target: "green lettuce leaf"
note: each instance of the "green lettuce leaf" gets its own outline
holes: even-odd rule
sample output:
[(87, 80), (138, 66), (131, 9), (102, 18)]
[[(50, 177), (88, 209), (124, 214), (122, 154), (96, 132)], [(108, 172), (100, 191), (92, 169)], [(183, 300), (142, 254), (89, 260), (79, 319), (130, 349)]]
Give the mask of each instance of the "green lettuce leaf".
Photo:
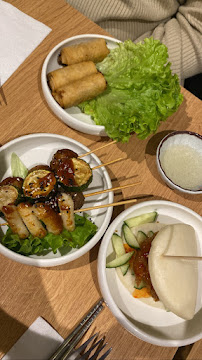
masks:
[(140, 139), (144, 139), (156, 131), (161, 121), (165, 121), (168, 117), (176, 111), (183, 100), (183, 96), (180, 92), (180, 88), (178, 76), (172, 74), (168, 60), (168, 54), (166, 46), (159, 41), (152, 38), (146, 38), (143, 43), (134, 44), (130, 39), (122, 43), (118, 43), (116, 48), (110, 51), (110, 53), (101, 63), (97, 64), (97, 68), (104, 76), (108, 85), (105, 92), (94, 99), (83, 103), (79, 105), (80, 109), (85, 113), (91, 116), (97, 125), (104, 125), (107, 133), (111, 138), (118, 141), (127, 142), (131, 133), (135, 132)]
[(13, 152), (11, 155), (11, 168), (12, 176), (16, 177), (20, 177), (24, 179), (26, 176), (28, 172), (28, 170), (20, 159), (17, 155), (17, 154)]
[(97, 231), (97, 226), (87, 219), (87, 216), (80, 216), (75, 213), (75, 230), (71, 232), (64, 229), (61, 234), (57, 235), (51, 234), (53, 233), (48, 233), (45, 237), (41, 239), (37, 237), (32, 236), (31, 234), (24, 240), (20, 239), (18, 235), (13, 233), (9, 227), (6, 233), (1, 240), (2, 244), (11, 250), (26, 256), (36, 254), (41, 255), (45, 254), (50, 251), (57, 252), (57, 250), (66, 247), (75, 248), (79, 248), (86, 244), (95, 234)]

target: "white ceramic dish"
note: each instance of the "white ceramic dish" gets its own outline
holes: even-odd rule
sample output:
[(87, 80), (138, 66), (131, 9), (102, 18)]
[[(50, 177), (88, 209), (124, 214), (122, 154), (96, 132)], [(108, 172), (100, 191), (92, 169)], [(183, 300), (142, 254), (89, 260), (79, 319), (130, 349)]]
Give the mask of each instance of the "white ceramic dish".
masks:
[[(49, 164), (54, 153), (59, 149), (68, 148), (76, 152), (80, 155), (89, 151), (89, 149), (80, 143), (67, 137), (54, 134), (39, 133), (21, 137), (11, 141), (0, 148), (0, 161), (1, 165), (0, 170), (0, 180), (11, 175), (10, 161), (12, 152), (15, 152), (20, 158), (27, 168), (29, 168), (38, 164)], [(45, 256), (23, 256), (12, 251), (0, 244), (0, 253), (11, 259), (25, 264), (43, 267), (49, 267), (64, 264), (72, 261), (78, 258), (87, 252), (99, 241), (109, 224), (111, 218), (113, 207), (108, 207), (87, 212), (92, 220), (98, 227), (98, 231), (88, 243), (79, 249), (73, 249), (69, 252), (61, 254), (59, 251), (55, 254), (51, 252)], [(94, 192), (98, 190), (106, 189), (111, 187), (111, 181), (107, 171), (104, 167), (102, 167), (93, 171), (93, 180), (86, 192)], [(93, 196), (86, 199), (83, 207), (89, 207), (113, 202), (113, 192), (109, 192), (98, 196)], [(84, 159), (93, 167), (101, 163), (99, 159), (96, 155), (92, 154), (85, 157)], [(3, 226), (3, 231), (6, 232), (7, 227)], [(0, 218), (1, 223), (6, 222)]]
[(53, 48), (46, 58), (43, 65), (42, 70), (41, 77), (41, 81), (43, 93), (47, 102), (49, 106), (56, 116), (60, 118), (63, 122), (72, 128), (79, 131), (87, 134), (103, 136), (107, 136), (104, 126), (96, 125), (89, 115), (84, 114), (80, 111), (78, 107), (74, 107), (67, 109), (62, 109), (52, 96), (49, 88), (47, 82), (47, 74), (52, 71), (61, 67), (58, 63), (58, 56), (62, 48), (68, 46), (74, 45), (79, 43), (84, 42), (90, 41), (96, 38), (105, 38), (106, 42), (109, 49), (112, 49), (116, 47), (117, 42), (121, 42), (120, 41), (107, 36), (105, 36), (94, 34), (85, 34), (72, 37), (61, 42)]
[[(181, 186), (177, 184), (166, 173), (164, 167), (162, 163), (162, 158), (164, 155), (166, 150), (171, 148), (171, 149), (175, 146), (183, 146), (184, 150), (186, 146), (192, 149), (200, 158), (201, 163), (200, 168), (202, 168), (202, 136), (196, 133), (188, 131), (175, 131), (165, 136), (161, 141), (157, 149), (156, 158), (157, 167), (160, 175), (167, 185), (171, 188), (187, 194), (197, 195), (198, 194), (202, 194), (202, 172), (194, 170), (197, 174), (201, 174), (200, 179), (193, 190)], [(190, 171), (186, 171), (183, 181), (186, 180), (186, 176), (188, 177), (192, 177), (192, 179), (194, 175), (190, 168)], [(186, 166), (188, 162), (187, 160)], [(192, 163), (193, 166), (193, 160)], [(179, 170), (180, 172), (180, 167)]]
[(113, 251), (111, 240), (112, 234), (117, 231), (120, 234), (122, 224), (125, 219), (145, 213), (154, 211), (158, 211), (158, 222), (165, 224), (172, 224), (182, 222), (189, 224), (194, 227), (199, 247), (198, 252), (202, 254), (202, 241), (201, 237), (202, 229), (202, 219), (198, 214), (187, 208), (179, 204), (166, 201), (148, 201), (133, 206), (122, 212), (112, 223), (105, 234), (101, 244), (98, 256), (98, 278), (101, 291), (105, 301), (113, 314), (122, 326), (135, 336), (147, 342), (161, 346), (168, 346), (172, 347), (190, 344), (202, 338), (202, 331), (201, 327), (202, 317), (201, 301), (202, 287), (202, 264), (198, 263), (199, 269), (199, 285), (196, 312), (197, 312), (192, 320), (186, 321), (178, 317), (172, 313), (156, 307), (147, 304), (138, 299), (133, 298), (129, 292), (123, 285), (119, 278), (115, 269), (106, 269), (106, 259)]

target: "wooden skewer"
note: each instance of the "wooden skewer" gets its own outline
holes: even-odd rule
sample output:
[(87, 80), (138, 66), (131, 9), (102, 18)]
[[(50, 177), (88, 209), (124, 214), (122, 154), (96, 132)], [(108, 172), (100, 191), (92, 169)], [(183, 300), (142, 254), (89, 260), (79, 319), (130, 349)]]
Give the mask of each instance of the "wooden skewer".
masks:
[(192, 260), (202, 260), (202, 256), (187, 256), (171, 255), (164, 255), (164, 257), (171, 258), (179, 259)]
[(117, 162), (126, 158), (119, 158), (117, 159), (116, 159), (106, 163), (98, 165), (92, 168), (92, 170), (94, 170), (107, 165)]
[(92, 150), (86, 153), (79, 156), (78, 158), (81, 158), (95, 152), (96, 151), (104, 148), (117, 142), (115, 141), (117, 140), (115, 140), (111, 142), (101, 146), (94, 150)]
[[(109, 207), (114, 206), (123, 205), (125, 204), (137, 202), (137, 199), (132, 199), (130, 200), (126, 200), (115, 203), (106, 204), (102, 205), (94, 206), (95, 207), (84, 208), (83, 210), (83, 208), (75, 210), (74, 209), (74, 213), (81, 212), (89, 211), (92, 210), (96, 209)], [(1, 226), (8, 226), (8, 223), (3, 223), (1, 224), (0, 225)]]
[(114, 206), (122, 205), (130, 203), (137, 202), (137, 199), (132, 199), (130, 200), (120, 201), (120, 202), (108, 204), (101, 205), (87, 208), (82, 209), (74, 210), (74, 213), (88, 211), (96, 209), (104, 208)]
[(85, 194), (84, 195), (85, 198), (88, 197), (101, 194), (106, 193), (112, 191), (114, 191), (130, 187), (135, 186), (143, 183), (141, 182), (136, 182), (136, 183), (125, 185), (117, 187), (112, 188), (99, 191), (93, 193)]
[[(114, 191), (130, 187), (135, 186), (143, 183), (141, 182), (136, 182), (138, 183), (129, 184), (113, 188), (107, 189), (84, 195), (85, 198), (88, 197), (101, 194), (104, 193), (111, 192), (109, 191)], [(116, 204), (108, 204), (110, 205), (106, 205), (95, 207), (79, 210), (74, 210), (74, 212), (84, 211), (86, 210), (103, 207), (112, 206), (116, 206)], [(6, 222), (1, 224), (0, 223), (0, 227), (3, 226), (8, 226), (8, 223)], [(129, 200), (129, 202), (133, 202), (136, 200)], [(117, 203), (117, 205), (121, 205), (121, 203)], [(124, 201), (123, 203), (125, 203)]]

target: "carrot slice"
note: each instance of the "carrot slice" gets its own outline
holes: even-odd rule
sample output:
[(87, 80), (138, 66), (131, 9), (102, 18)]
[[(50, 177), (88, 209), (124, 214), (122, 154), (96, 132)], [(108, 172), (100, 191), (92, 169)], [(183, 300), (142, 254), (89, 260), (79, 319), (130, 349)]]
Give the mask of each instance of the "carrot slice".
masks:
[(134, 248), (132, 248), (126, 243), (123, 244), (125, 249), (126, 253), (134, 251)]
[(139, 298), (146, 298), (151, 297), (151, 295), (149, 291), (145, 286), (144, 288), (140, 289), (135, 289), (132, 295), (134, 296), (132, 297)]

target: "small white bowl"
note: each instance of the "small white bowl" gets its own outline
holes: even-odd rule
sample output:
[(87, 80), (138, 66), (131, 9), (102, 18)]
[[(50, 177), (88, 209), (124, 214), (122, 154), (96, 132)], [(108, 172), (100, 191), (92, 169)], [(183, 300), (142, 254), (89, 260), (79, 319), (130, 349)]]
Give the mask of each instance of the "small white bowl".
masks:
[(53, 48), (46, 58), (42, 67), (41, 80), (42, 88), (44, 96), (49, 106), (56, 116), (60, 118), (63, 122), (72, 128), (81, 132), (88, 134), (102, 136), (107, 136), (105, 131), (105, 127), (100, 125), (96, 125), (89, 115), (82, 113), (78, 107), (73, 107), (66, 109), (61, 108), (59, 104), (55, 100), (52, 95), (49, 87), (47, 81), (47, 75), (48, 73), (61, 67), (58, 63), (58, 56), (62, 48), (84, 42), (90, 41), (96, 38), (104, 38), (106, 41), (108, 49), (114, 49), (120, 41), (107, 36), (100, 35), (96, 34), (85, 34), (72, 37), (61, 42)]
[(202, 254), (202, 241), (201, 237), (202, 229), (202, 219), (199, 214), (179, 204), (168, 201), (155, 200), (140, 203), (129, 208), (122, 212), (110, 225), (102, 240), (98, 256), (98, 279), (100, 288), (105, 301), (112, 313), (123, 327), (136, 337), (149, 343), (161, 346), (173, 347), (184, 346), (196, 342), (202, 338), (202, 330), (201, 326), (202, 318), (201, 298), (202, 288), (202, 264), (198, 261), (199, 270), (198, 293), (195, 317), (191, 320), (187, 321), (164, 309), (155, 306), (154, 302), (142, 301), (134, 298), (124, 286), (119, 278), (115, 269), (106, 268), (106, 260), (114, 251), (112, 245), (111, 238), (114, 232), (120, 234), (124, 219), (150, 212), (156, 211), (158, 215), (157, 221), (161, 224), (166, 224), (185, 223), (190, 225), (195, 229), (196, 237), (198, 244), (198, 253)]
[[(169, 134), (162, 139), (158, 146), (156, 154), (156, 160), (158, 171), (162, 178), (169, 187), (187, 194), (202, 194), (202, 136), (194, 132), (188, 131), (176, 131)], [(198, 183), (195, 179), (195, 184), (192, 189), (187, 183), (187, 179), (192, 179), (192, 182), (195, 177), (192, 170), (200, 176)], [(167, 150), (169, 149), (171, 154), (178, 146), (180, 157), (180, 159), (177, 154), (169, 159)], [(180, 163), (184, 160), (181, 155), (184, 153), (188, 161), (186, 161), (183, 170), (180, 166)], [(198, 158), (198, 165), (196, 165), (192, 162), (197, 158), (193, 158), (193, 154), (197, 154)], [(196, 171), (196, 166), (198, 166), (200, 161), (200, 171)], [(187, 154), (185, 149), (189, 149), (187, 148), (191, 149), (191, 153)], [(174, 169), (170, 169), (176, 161), (177, 161)], [(182, 176), (182, 178), (178, 181), (178, 176)], [(171, 167), (170, 166), (171, 161), (172, 163)], [(178, 159), (176, 160), (177, 155)]]
[[(12, 152), (16, 153), (27, 168), (30, 168), (39, 164), (50, 164), (53, 155), (57, 150), (67, 148), (72, 150), (80, 155), (90, 151), (87, 147), (78, 142), (73, 139), (63, 136), (55, 134), (39, 133), (20, 137), (9, 142), (0, 148), (0, 161), (1, 165), (0, 170), (0, 181), (5, 178), (11, 175), (11, 156)], [(24, 264), (41, 267), (50, 267), (65, 264), (79, 258), (96, 245), (106, 230), (109, 224), (112, 215), (113, 207), (107, 207), (109, 208), (98, 209), (87, 212), (92, 220), (98, 227), (97, 233), (82, 247), (78, 249), (71, 249), (71, 251), (65, 249), (61, 252), (58, 250), (56, 254), (50, 251), (47, 255), (41, 256), (34, 255), (28, 256), (24, 256), (10, 250), (0, 243), (0, 253), (13, 260)], [(92, 193), (96, 190), (104, 190), (112, 187), (110, 178), (105, 167), (102, 167), (93, 171), (93, 180), (86, 192)], [(86, 198), (83, 208), (111, 203), (113, 202), (113, 192), (103, 194)], [(92, 154), (82, 158), (93, 167), (101, 164), (101, 162), (95, 154)], [(7, 231), (7, 226), (3, 226), (0, 230), (2, 236)], [(1, 217), (0, 219), (1, 224), (5, 222)]]

